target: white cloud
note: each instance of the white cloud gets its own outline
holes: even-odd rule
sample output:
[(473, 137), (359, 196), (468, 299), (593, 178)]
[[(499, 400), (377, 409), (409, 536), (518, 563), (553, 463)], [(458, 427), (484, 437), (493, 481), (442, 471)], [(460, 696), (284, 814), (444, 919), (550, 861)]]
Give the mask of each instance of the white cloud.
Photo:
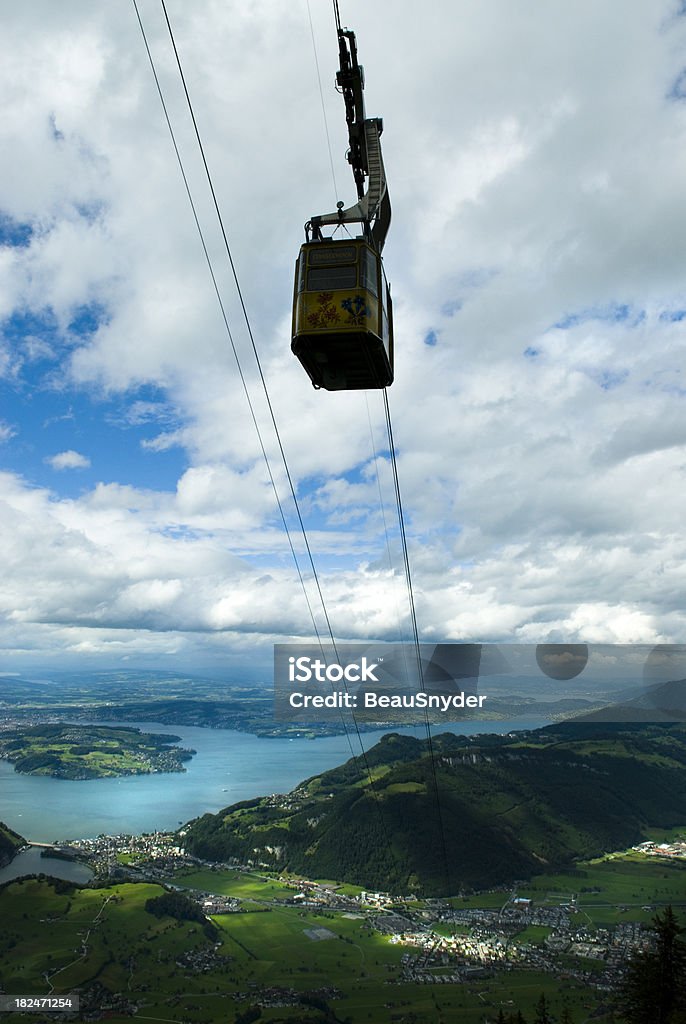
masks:
[[(669, 96), (682, 69), (686, 20), (655, 0), (600, 5), (557, 1), (537, 9), (471, 0), (433, 2), (419, 17), (407, 0), (366, 5), (348, 0), (345, 16), (357, 31), (370, 115), (383, 115), (383, 140), (394, 217), (385, 256), (396, 312), (396, 381), (390, 395), (420, 626), (428, 635), (453, 639), (683, 639), (685, 200), (682, 194), (686, 104)], [(30, 244), (0, 249), (0, 315), (51, 310), (61, 333), (49, 341), (34, 334), (0, 343), (0, 371), (11, 383), (51, 362), (52, 388), (121, 396), (130, 402), (122, 424), (124, 443), (142, 444), (151, 460), (181, 447), (189, 461), (176, 483), (161, 491), (133, 486), (122, 468), (117, 483), (102, 484), (74, 502), (7, 477), (27, 555), (7, 565), (8, 648), (21, 648), (18, 625), (47, 644), (111, 652), (124, 635), (127, 652), (241, 641), (311, 630), (257, 438), (216, 301), (132, 11), (76, 0), (19, 5), (4, 16), (0, 91), (7, 114), (0, 129), (4, 210), (33, 228)], [(250, 5), (177, 5), (170, 10), (291, 474), (337, 635), (390, 638), (407, 627), (392, 480), (379, 395), (314, 393), (289, 349), (292, 268), (304, 221), (354, 193), (345, 162), (345, 121), (340, 97), (330, 88), (338, 53), (329, 8), (314, 11), (339, 195), (333, 197), (306, 11), (267, 0)], [(235, 343), (310, 594), (318, 605), (270, 418), (205, 183), (159, 8), (141, 5)], [(75, 337), (67, 330), (76, 308), (96, 302), (107, 311), (92, 338)], [(55, 469), (89, 466), (81, 453), (41, 454)], [(149, 424), (156, 436), (135, 439), (123, 431)]]
[(91, 463), (88, 457), (74, 450), (67, 450), (49, 457), (44, 460), (56, 470), (73, 469), (82, 469), (90, 467)]
[(141, 447), (146, 450), (154, 452), (165, 451), (177, 446), (182, 446), (185, 438), (185, 432), (181, 430), (163, 432), (151, 439), (143, 439), (141, 442)]

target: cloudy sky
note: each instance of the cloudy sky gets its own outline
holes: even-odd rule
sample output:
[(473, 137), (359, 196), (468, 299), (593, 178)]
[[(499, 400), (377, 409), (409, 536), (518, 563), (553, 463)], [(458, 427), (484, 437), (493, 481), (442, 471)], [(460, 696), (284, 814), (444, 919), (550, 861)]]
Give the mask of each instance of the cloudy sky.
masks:
[[(342, 21), (357, 32), (369, 116), (381, 116), (393, 220), (384, 255), (395, 308), (396, 380), (389, 392), (420, 632), (425, 639), (487, 641), (681, 642), (685, 640), (686, 284), (686, 6), (676, 0), (577, 0), (514, 4), (506, 0), (433, 0), (420, 8), (403, 0), (340, 0)], [(77, 666), (230, 667), (235, 673), (278, 640), (312, 637), (313, 628), (206, 264), (131, 0), (33, 0), (4, 6), (0, 16), (0, 560), (0, 638), (4, 668)], [(330, 2), (306, 0), (166, 1), (333, 631), (339, 640), (408, 638), (408, 610), (380, 393), (316, 393), (289, 348), (292, 270), (307, 218), (353, 200), (342, 99), (333, 88), (338, 53)], [(140, 11), (318, 629), (323, 619), (205, 179), (159, 1), (139, 0)], [(311, 34), (316, 42), (336, 183), (332, 179)]]

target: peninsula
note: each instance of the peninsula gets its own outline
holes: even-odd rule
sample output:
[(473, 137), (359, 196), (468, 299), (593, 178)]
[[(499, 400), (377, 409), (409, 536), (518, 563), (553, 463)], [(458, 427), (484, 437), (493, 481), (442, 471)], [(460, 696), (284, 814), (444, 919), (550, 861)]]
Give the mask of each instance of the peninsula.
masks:
[(144, 733), (133, 727), (84, 726), (64, 723), (47, 723), (30, 726), (14, 728), (0, 732), (0, 757), (12, 763), (17, 772), (75, 780), (166, 772), (185, 772), (183, 762), (190, 760), (195, 751), (174, 746), (181, 737), (167, 734)]

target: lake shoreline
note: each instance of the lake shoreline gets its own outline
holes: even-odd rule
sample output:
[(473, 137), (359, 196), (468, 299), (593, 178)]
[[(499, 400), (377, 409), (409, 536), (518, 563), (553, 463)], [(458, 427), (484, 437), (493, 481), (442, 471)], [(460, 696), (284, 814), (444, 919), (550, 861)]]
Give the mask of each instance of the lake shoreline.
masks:
[[(343, 763), (360, 754), (360, 741), (366, 750), (390, 731), (425, 738), (425, 729), (416, 726), (388, 728), (357, 737), (341, 736), (317, 738), (264, 738), (233, 730), (222, 730), (139, 721), (123, 721), (116, 723), (179, 736), (182, 745), (198, 751), (184, 772), (76, 780), (17, 774), (7, 762), (0, 762), (0, 819), (28, 840), (49, 844), (70, 839), (93, 838), (101, 834), (114, 835), (176, 830), (180, 825), (206, 813), (215, 813), (240, 801), (277, 793), (287, 793), (307, 778)], [(440, 730), (467, 734), (524, 731), (551, 724), (548, 720), (446, 723)], [(89, 725), (111, 725), (95, 720)]]
[(42, 874), (78, 884), (88, 884), (95, 876), (91, 868), (80, 858), (62, 855), (47, 855), (43, 852), (52, 848), (51, 844), (32, 843), (18, 849), (10, 861), (0, 869), (0, 887), (22, 877)]

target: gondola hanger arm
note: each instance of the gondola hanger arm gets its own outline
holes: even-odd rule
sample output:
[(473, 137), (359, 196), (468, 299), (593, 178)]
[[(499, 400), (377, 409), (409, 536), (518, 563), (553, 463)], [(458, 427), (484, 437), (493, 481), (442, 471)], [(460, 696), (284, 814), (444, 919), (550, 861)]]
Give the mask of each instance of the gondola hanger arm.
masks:
[[(357, 189), (358, 201), (347, 209), (339, 202), (336, 212), (312, 217), (306, 226), (307, 238), (311, 230), (313, 239), (322, 239), (321, 226), (347, 223), (359, 223), (363, 225), (363, 234), (373, 245), (377, 252), (381, 253), (391, 220), (391, 208), (381, 150), (380, 137), (383, 130), (382, 118), (366, 118), (364, 103), (364, 68), (358, 63), (355, 35), (351, 30), (338, 29), (339, 69), (336, 76), (336, 81), (345, 103), (349, 143), (347, 158), (351, 166)], [(363, 187), (368, 180), (366, 193)]]

